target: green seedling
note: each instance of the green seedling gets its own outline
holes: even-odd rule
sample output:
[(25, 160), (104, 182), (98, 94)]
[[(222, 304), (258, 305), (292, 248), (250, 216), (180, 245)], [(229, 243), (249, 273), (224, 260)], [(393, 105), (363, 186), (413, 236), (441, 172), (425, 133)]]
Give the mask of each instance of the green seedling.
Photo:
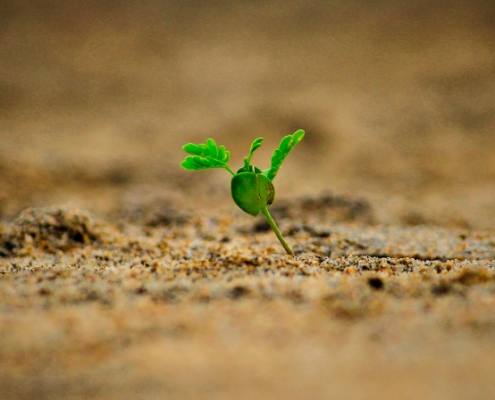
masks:
[(265, 217), (282, 245), (289, 255), (295, 256), (292, 250), (281, 234), (275, 222), (268, 211), (268, 207), (274, 202), (275, 194), (275, 189), (272, 182), (287, 155), (303, 138), (306, 133), (302, 130), (298, 130), (294, 134), (286, 136), (281, 140), (279, 148), (274, 151), (271, 160), (271, 168), (262, 171), (257, 167), (251, 165), (251, 160), (254, 153), (262, 144), (264, 138), (258, 138), (253, 141), (248, 157), (244, 157), (244, 165), (235, 173), (227, 164), (230, 158), (230, 152), (223, 146), (218, 147), (215, 141), (209, 138), (205, 144), (197, 144), (190, 143), (183, 146), (183, 150), (190, 154), (181, 162), (182, 167), (188, 170), (200, 170), (214, 168), (224, 168), (233, 175), (231, 182), (231, 192), (234, 202), (245, 212), (256, 217), (261, 212)]

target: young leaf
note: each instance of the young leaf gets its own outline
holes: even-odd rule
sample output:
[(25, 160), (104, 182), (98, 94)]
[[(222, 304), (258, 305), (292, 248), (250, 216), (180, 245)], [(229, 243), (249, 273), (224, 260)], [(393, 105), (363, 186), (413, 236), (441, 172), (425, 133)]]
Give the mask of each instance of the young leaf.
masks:
[(283, 162), (288, 154), (303, 138), (305, 134), (304, 130), (297, 130), (294, 134), (286, 136), (282, 139), (280, 143), (279, 148), (274, 151), (272, 156), (271, 163), (271, 167), (268, 169), (263, 171), (263, 174), (267, 176), (270, 181), (274, 179)]
[(221, 146), (218, 148), (217, 157), (218, 159), (224, 161), (225, 153), (225, 146)]
[(215, 159), (217, 159), (218, 154), (216, 142), (211, 138), (208, 139), (206, 144), (209, 151), (209, 156), (210, 156)]
[(290, 135), (286, 136), (281, 140), (280, 146), (279, 144), (279, 149), (283, 152), (284, 152), (288, 151), (289, 145), (292, 139), (292, 136)]
[(206, 144), (199, 144), (198, 147), (200, 148), (201, 154), (198, 155), (205, 155), (203, 156), (209, 155), (209, 152)]
[[(197, 159), (198, 156), (187, 156), (183, 162), (181, 164), (185, 169), (192, 170), (200, 170), (210, 168), (210, 166), (205, 164)], [(198, 159), (201, 160), (201, 158)]]
[(202, 153), (202, 151), (199, 146), (192, 143), (188, 143), (181, 148), (188, 153), (195, 155), (201, 155)]
[(209, 138), (205, 144), (196, 144), (190, 143), (183, 146), (183, 150), (192, 155), (186, 157), (184, 161), (181, 163), (182, 167), (188, 170), (199, 170), (211, 168), (224, 168), (234, 175), (233, 171), (226, 164), (230, 157), (230, 152), (226, 151), (224, 146), (217, 147), (216, 143), (213, 139)]
[(263, 139), (264, 138), (258, 138), (254, 140), (251, 146), (250, 153), (251, 154), (262, 145)]
[(261, 145), (263, 141), (263, 138), (257, 138), (252, 142), (249, 155), (244, 159), (245, 165), (244, 167), (247, 172), (250, 168), (250, 165), (251, 159), (255, 150), (257, 150)]

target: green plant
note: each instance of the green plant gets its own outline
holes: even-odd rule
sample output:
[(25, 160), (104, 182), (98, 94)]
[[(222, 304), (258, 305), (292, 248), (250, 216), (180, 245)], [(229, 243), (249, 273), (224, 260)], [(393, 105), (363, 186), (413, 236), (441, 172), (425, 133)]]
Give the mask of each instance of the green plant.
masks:
[(262, 144), (264, 138), (258, 138), (253, 141), (248, 157), (244, 157), (244, 165), (235, 173), (227, 164), (230, 158), (230, 153), (222, 146), (218, 147), (215, 141), (209, 138), (205, 144), (197, 144), (190, 143), (183, 146), (183, 150), (190, 154), (181, 162), (182, 167), (188, 170), (200, 170), (214, 168), (224, 168), (233, 175), (231, 182), (231, 193), (234, 201), (242, 210), (251, 215), (256, 216), (261, 212), (265, 217), (284, 248), (290, 255), (295, 256), (292, 250), (281, 234), (275, 222), (268, 211), (268, 207), (274, 202), (275, 190), (272, 182), (289, 152), (301, 141), (305, 134), (304, 130), (298, 130), (294, 134), (286, 136), (282, 139), (279, 146), (273, 153), (270, 168), (262, 171), (257, 167), (251, 165), (251, 159), (254, 153)]

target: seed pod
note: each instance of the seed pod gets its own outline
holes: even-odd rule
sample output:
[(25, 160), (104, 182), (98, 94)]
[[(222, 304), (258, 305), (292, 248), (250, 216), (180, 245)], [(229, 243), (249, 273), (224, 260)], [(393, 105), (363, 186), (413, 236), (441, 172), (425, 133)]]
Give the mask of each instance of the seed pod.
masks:
[(242, 172), (237, 174), (232, 178), (231, 185), (231, 193), (234, 201), (242, 210), (251, 215), (257, 216), (263, 208), (272, 204), (275, 196), (275, 190), (271, 181), (264, 175), (260, 173), (250, 172)]

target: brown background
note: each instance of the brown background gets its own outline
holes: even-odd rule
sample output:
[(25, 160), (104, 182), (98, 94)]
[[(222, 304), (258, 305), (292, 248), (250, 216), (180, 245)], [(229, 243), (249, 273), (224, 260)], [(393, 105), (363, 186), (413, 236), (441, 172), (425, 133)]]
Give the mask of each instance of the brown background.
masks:
[(74, 204), (93, 211), (114, 210), (130, 190), (188, 194), (216, 201), (229, 195), (228, 176), (222, 171), (185, 172), (180, 167), (182, 144), (212, 137), (232, 151), (232, 168), (239, 166), (253, 138), (265, 136), (265, 144), (254, 159), (263, 169), (281, 137), (303, 127), (308, 136), (288, 159), (277, 180), (278, 198), (326, 192), (362, 197), (372, 202), (378, 222), (423, 223), (491, 229), (495, 220), (495, 4), (491, 1), (371, 1), (289, 1), (139, 2), (117, 1), (105, 5), (97, 1), (20, 1), (4, 3), (0, 27), (0, 211), (9, 218), (28, 205)]

